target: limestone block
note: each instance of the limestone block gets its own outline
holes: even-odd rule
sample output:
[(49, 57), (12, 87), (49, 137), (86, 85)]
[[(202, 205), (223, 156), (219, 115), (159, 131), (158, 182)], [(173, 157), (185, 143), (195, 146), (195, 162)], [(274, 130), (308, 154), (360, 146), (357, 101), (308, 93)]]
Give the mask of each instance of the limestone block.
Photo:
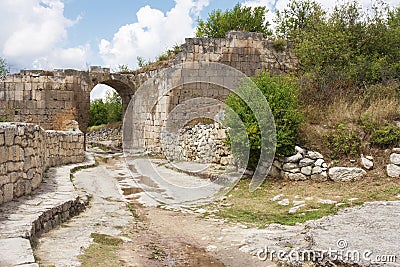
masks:
[(311, 175), (313, 167), (312, 169), (312, 166), (305, 166), (307, 167), (302, 167), (301, 169), (301, 173), (308, 176)]
[(321, 159), (317, 159), (314, 164), (315, 166), (322, 167), (322, 165), (326, 162), (324, 160), (320, 158)]
[(365, 169), (369, 170), (373, 168), (374, 166), (374, 165), (373, 161), (367, 158), (362, 155), (361, 156), (361, 163)]
[(312, 174), (311, 176), (311, 180), (318, 181), (326, 181), (328, 180), (328, 176), (326, 171), (322, 171), (324, 172)]
[(302, 154), (298, 153), (294, 155), (286, 158), (285, 157), (284, 162), (295, 163), (299, 161), (303, 158)]
[(336, 167), (334, 167), (329, 169), (329, 176), (333, 181), (340, 182), (353, 181), (361, 179), (366, 173), (366, 171), (360, 168)]
[(400, 165), (400, 154), (396, 153), (392, 153), (390, 156), (390, 160), (392, 164), (399, 165)]
[(10, 183), (3, 185), (3, 200), (4, 202), (8, 202), (12, 200), (13, 198), (13, 194), (14, 184)]
[(285, 172), (283, 176), (284, 176), (284, 179), (292, 181), (300, 181), (307, 180), (307, 176), (301, 173), (287, 173)]
[(3, 146), (5, 143), (5, 137), (4, 133), (0, 133), (0, 146)]
[(307, 157), (309, 157), (309, 158), (317, 160), (318, 159), (323, 159), (322, 153), (321, 155), (319, 152), (312, 151), (308, 151), (307, 153)]
[(299, 162), (299, 167), (303, 167), (308, 166), (314, 164), (315, 160), (313, 160), (309, 158), (303, 158), (305, 159), (301, 159)]
[(300, 166), (296, 163), (292, 163), (288, 162), (290, 163), (285, 163), (282, 168), (284, 171), (288, 171), (294, 169), (298, 169), (299, 167)]
[(390, 177), (395, 178), (400, 177), (400, 166), (393, 164), (388, 164), (387, 167), (387, 175)]
[(0, 177), (0, 188), (5, 184), (10, 183), (10, 181), (9, 176), (3, 175), (1, 176)]

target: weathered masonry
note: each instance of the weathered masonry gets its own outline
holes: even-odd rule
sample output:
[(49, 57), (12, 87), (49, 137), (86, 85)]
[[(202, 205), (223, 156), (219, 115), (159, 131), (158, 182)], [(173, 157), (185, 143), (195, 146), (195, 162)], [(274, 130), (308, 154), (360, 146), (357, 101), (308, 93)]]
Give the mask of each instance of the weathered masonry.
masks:
[(80, 131), (57, 131), (49, 130), (45, 131), (37, 125), (24, 123), (0, 123), (0, 204), (28, 194), (39, 186), (42, 181), (46, 168), (84, 161), (84, 134)]
[[(46, 129), (54, 129), (56, 124), (68, 114), (72, 114), (79, 123), (81, 131), (85, 133), (89, 117), (90, 95), (91, 90), (98, 84), (105, 84), (114, 88), (122, 97), (124, 112), (130, 100), (140, 86), (147, 80), (163, 69), (182, 63), (199, 62), (216, 62), (228, 65), (239, 70), (248, 76), (253, 76), (260, 72), (264, 69), (273, 73), (286, 73), (296, 68), (297, 61), (288, 50), (278, 50), (274, 48), (274, 42), (264, 39), (261, 33), (229, 32), (226, 38), (219, 39), (205, 38), (187, 38), (180, 51), (173, 60), (131, 73), (111, 73), (108, 68), (92, 67), (88, 71), (66, 70), (42, 71), (34, 71), (24, 70), (19, 73), (8, 75), (5, 80), (0, 81), (0, 116), (11, 121), (29, 122), (37, 124)], [(195, 97), (210, 97), (221, 100), (225, 98), (228, 91), (224, 88), (211, 88), (207, 85), (198, 85), (186, 85), (176, 89), (163, 103), (163, 108), (166, 114), (182, 102)]]

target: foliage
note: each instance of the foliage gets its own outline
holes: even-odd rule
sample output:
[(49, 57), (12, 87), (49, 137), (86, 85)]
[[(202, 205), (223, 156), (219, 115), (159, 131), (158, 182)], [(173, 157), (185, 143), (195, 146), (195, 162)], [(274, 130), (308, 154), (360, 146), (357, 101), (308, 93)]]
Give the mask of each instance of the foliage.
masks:
[(122, 64), (123, 65), (118, 65), (118, 68), (119, 72), (129, 72), (130, 71), (128, 65)]
[[(288, 39), (294, 43), (294, 50), (299, 60), (299, 65), (301, 72), (311, 78), (316, 86), (329, 88), (331, 90), (353, 84), (357, 86), (362, 86), (366, 83), (373, 84), (399, 77), (400, 71), (400, 52), (398, 48), (400, 41), (400, 8), (392, 10), (385, 4), (378, 1), (369, 12), (363, 11), (360, 5), (354, 1), (345, 2), (341, 5), (337, 5), (331, 13), (326, 13), (319, 4), (311, 0), (292, 0), (284, 11), (277, 14), (277, 31), (280, 36)], [(334, 86), (340, 84), (345, 86)]]
[(200, 19), (198, 23), (196, 35), (198, 37), (220, 38), (224, 38), (227, 32), (233, 30), (239, 31), (258, 32), (262, 33), (266, 37), (271, 35), (271, 31), (268, 29), (269, 23), (266, 19), (265, 15), (267, 10), (266, 7), (257, 7), (253, 8), (249, 7), (244, 7), (238, 4), (233, 9), (223, 12), (220, 10), (213, 10), (205, 21)]
[[(268, 103), (275, 121), (277, 145), (276, 148), (276, 154), (280, 156), (285, 156), (290, 155), (294, 152), (294, 148), (299, 127), (302, 117), (299, 111), (297, 84), (290, 77), (280, 76), (272, 78), (268, 72), (263, 72), (256, 77), (252, 79), (262, 93), (265, 97)], [(246, 104), (237, 94), (230, 94), (225, 102), (240, 118), (245, 126), (250, 145), (250, 155), (248, 167), (253, 168), (257, 165), (261, 150), (261, 141), (260, 130), (254, 114), (250, 108)], [(230, 134), (230, 144), (234, 147), (243, 143), (244, 136), (234, 136)], [(231, 112), (226, 112), (224, 124), (228, 126), (233, 125), (232, 121), (236, 118), (230, 116)]]
[(330, 133), (326, 136), (327, 139), (326, 144), (330, 147), (332, 152), (329, 156), (334, 159), (340, 156), (344, 156), (351, 155), (355, 156), (359, 154), (361, 146), (361, 140), (358, 136), (356, 132), (350, 129), (344, 124), (340, 123), (335, 126), (334, 132)]
[(173, 55), (174, 55), (178, 54), (181, 50), (179, 45), (174, 45), (173, 48), (169, 49), (168, 49), (160, 55), (158, 56), (157, 61), (162, 61), (167, 60)]
[(5, 59), (1, 58), (0, 59), (0, 78), (5, 78), (5, 76), (9, 73), (7, 61)]
[(370, 140), (371, 144), (385, 148), (389, 147), (390, 146), (395, 146), (400, 145), (400, 127), (399, 127), (395, 125), (385, 125), (387, 126), (382, 126), (372, 133)]
[(146, 60), (143, 58), (139, 56), (137, 56), (137, 61), (139, 68), (142, 68), (152, 64), (153, 62), (150, 60)]
[(102, 99), (96, 99), (91, 102), (90, 107), (90, 113), (88, 126), (91, 126), (111, 123), (123, 120), (122, 119), (122, 101), (120, 96), (115, 91), (111, 94), (107, 94), (105, 101)]

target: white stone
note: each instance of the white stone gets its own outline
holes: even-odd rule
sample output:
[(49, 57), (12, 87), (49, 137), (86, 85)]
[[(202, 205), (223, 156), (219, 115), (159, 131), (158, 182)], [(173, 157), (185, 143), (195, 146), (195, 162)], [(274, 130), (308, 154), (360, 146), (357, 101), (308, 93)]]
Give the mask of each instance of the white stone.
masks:
[(307, 156), (308, 157), (312, 159), (321, 159), (323, 158), (322, 154), (321, 154), (318, 152), (312, 151), (308, 151)]
[(279, 194), (275, 196), (270, 199), (270, 201), (277, 201), (281, 199), (284, 195), (285, 194)]
[(284, 206), (288, 206), (290, 204), (289, 199), (284, 199), (280, 201), (278, 201), (278, 204)]
[(319, 198), (318, 203), (323, 204), (335, 204), (338, 202), (333, 200), (327, 199), (320, 199)]
[(305, 201), (303, 200), (299, 201), (293, 201), (293, 205), (296, 206), (302, 205), (305, 204)]
[(297, 212), (300, 208), (305, 206), (305, 204), (301, 204), (303, 205), (300, 205), (293, 207), (289, 210), (289, 214), (292, 214)]
[(309, 166), (301, 168), (301, 173), (308, 176), (309, 175), (311, 175), (312, 171), (312, 166)]
[(322, 165), (323, 165), (325, 161), (322, 159), (317, 159), (315, 162), (315, 166), (322, 167)]
[(387, 175), (390, 177), (395, 178), (400, 177), (400, 166), (398, 166), (394, 164), (388, 164), (387, 167)]
[(400, 148), (394, 148), (391, 150), (395, 153), (400, 153)]
[(213, 245), (210, 245), (206, 247), (206, 251), (211, 252), (217, 250), (217, 246)]
[(400, 154), (394, 153), (393, 152), (390, 156), (390, 160), (392, 164), (400, 165)]
[(312, 174), (319, 174), (323, 172), (321, 171), (323, 171), (321, 167), (317, 166), (312, 169)]
[(301, 173), (284, 173), (284, 179), (286, 179), (292, 181), (298, 181), (307, 180), (307, 176)]
[(305, 155), (306, 151), (302, 148), (298, 146), (295, 146), (295, 149), (296, 153), (301, 153), (299, 154)]
[(303, 158), (305, 159), (301, 159), (299, 162), (299, 167), (303, 167), (308, 166), (314, 164), (315, 161), (311, 159), (307, 158)]
[(355, 181), (361, 179), (366, 173), (366, 171), (360, 168), (346, 167), (334, 167), (329, 169), (329, 176), (332, 180), (336, 182), (340, 182)]
[(307, 201), (311, 201), (315, 198), (311, 197), (306, 197), (305, 200)]
[(283, 168), (284, 171), (288, 171), (293, 169), (297, 169), (299, 168), (298, 164), (294, 163), (285, 163), (282, 168)]
[(287, 157), (283, 160), (286, 162), (295, 163), (302, 159), (304, 157), (299, 153), (296, 154), (292, 156), (288, 157)]
[(365, 158), (367, 158), (369, 160), (373, 161), (374, 158), (371, 156), (365, 156)]
[(363, 156), (361, 156), (361, 162), (364, 168), (368, 170), (372, 169), (374, 165), (374, 163), (370, 160)]
[(352, 202), (358, 200), (360, 198), (349, 198), (348, 201)]

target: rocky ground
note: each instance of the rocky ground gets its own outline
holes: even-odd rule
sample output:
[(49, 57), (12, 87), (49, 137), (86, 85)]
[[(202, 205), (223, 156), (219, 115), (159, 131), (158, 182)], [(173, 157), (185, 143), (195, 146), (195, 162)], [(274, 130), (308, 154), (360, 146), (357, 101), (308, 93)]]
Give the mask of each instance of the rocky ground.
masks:
[[(100, 163), (98, 167), (81, 171), (75, 174), (74, 181), (75, 186), (88, 192), (93, 196), (90, 206), (87, 210), (60, 227), (45, 234), (39, 239), (34, 253), (43, 266), (51, 265), (60, 266), (77, 266), (83, 261), (85, 266), (95, 266), (99, 264), (106, 266), (274, 266), (289, 263), (294, 266), (304, 262), (293, 256), (310, 251), (322, 251), (323, 256), (313, 259), (321, 266), (359, 266), (400, 266), (399, 241), (400, 201), (368, 203), (356, 208), (346, 209), (336, 215), (294, 226), (287, 226), (272, 224), (263, 229), (251, 228), (241, 224), (230, 223), (224, 220), (206, 216), (207, 210), (195, 207), (177, 208), (173, 205), (156, 205), (155, 201), (142, 191), (142, 187), (151, 185), (155, 188), (157, 182), (133, 169), (127, 170), (125, 160), (119, 154), (103, 155), (104, 159), (98, 158)], [(124, 241), (113, 250), (112, 257), (102, 259), (101, 255), (108, 255), (104, 250), (101, 254), (93, 254), (93, 249), (86, 250), (93, 242), (93, 233), (104, 234)], [(334, 257), (330, 257), (328, 253), (329, 249), (334, 250), (344, 255), (349, 252), (360, 253), (359, 259)], [(142, 185), (135, 184), (133, 180), (129, 188), (127, 180), (136, 178)], [(175, 170), (162, 169), (173, 176)], [(396, 263), (386, 263), (378, 262), (384, 260), (389, 261), (394, 259)], [(180, 173), (175, 173), (175, 177), (185, 177)], [(283, 253), (280, 258), (273, 251)]]

